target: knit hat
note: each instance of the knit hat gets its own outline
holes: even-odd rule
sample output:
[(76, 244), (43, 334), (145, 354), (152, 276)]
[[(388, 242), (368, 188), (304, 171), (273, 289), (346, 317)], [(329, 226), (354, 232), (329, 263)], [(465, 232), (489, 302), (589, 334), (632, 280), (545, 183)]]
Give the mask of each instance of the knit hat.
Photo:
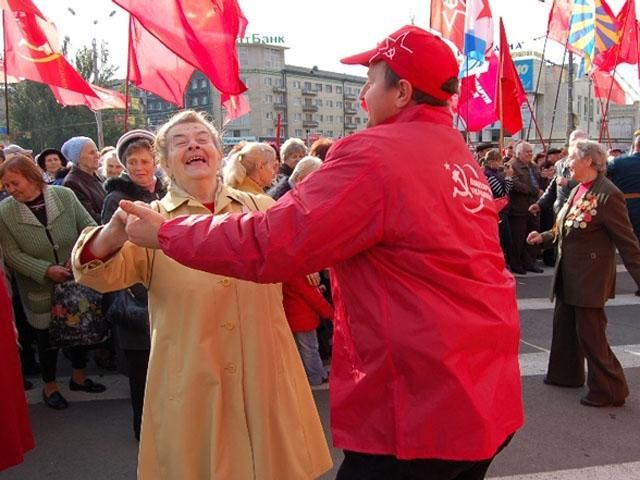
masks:
[(156, 137), (153, 133), (146, 130), (140, 129), (135, 129), (127, 132), (120, 137), (117, 142), (116, 146), (116, 150), (117, 156), (119, 161), (124, 164), (125, 160), (124, 155), (127, 148), (131, 143), (140, 140), (147, 140), (153, 146)]
[(77, 166), (82, 149), (88, 141), (92, 141), (92, 139), (88, 137), (81, 136), (77, 136), (71, 138), (64, 143), (61, 148), (61, 151), (65, 158), (69, 161), (75, 166)]

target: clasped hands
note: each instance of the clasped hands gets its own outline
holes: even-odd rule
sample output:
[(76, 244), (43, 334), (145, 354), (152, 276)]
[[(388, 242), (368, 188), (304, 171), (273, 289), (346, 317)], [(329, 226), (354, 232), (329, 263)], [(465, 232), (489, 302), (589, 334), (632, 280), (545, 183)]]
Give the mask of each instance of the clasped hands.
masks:
[(158, 233), (162, 225), (166, 219), (158, 212), (151, 209), (149, 205), (142, 202), (133, 202), (126, 200), (122, 200), (118, 208), (109, 222), (105, 227), (105, 233), (109, 235), (113, 246), (118, 248), (127, 240), (143, 247), (156, 249), (160, 248), (158, 237)]

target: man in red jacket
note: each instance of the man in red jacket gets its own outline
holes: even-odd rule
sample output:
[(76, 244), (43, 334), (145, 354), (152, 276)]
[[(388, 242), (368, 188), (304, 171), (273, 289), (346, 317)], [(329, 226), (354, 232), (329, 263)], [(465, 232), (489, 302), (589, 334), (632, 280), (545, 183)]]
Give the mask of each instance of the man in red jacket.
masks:
[[(497, 216), (489, 187), (458, 131), (453, 128), (448, 101), (457, 88), (458, 66), (455, 57), (442, 40), (415, 26), (406, 26), (385, 38), (375, 49), (344, 59), (343, 63), (368, 65), (368, 79), (360, 95), (369, 112), (368, 128), (335, 142), (322, 167), (266, 212), (218, 217), (186, 217), (167, 221), (141, 206), (125, 203), (121, 205), (129, 214), (127, 229), (131, 241), (150, 247), (161, 248), (167, 255), (190, 267), (260, 282), (279, 282), (332, 265), (335, 309), (335, 331), (331, 377), (331, 425), (334, 444), (346, 452), (337, 479), (483, 478), (493, 457), (523, 423), (520, 377), (518, 363), (519, 323), (513, 277), (506, 270), (498, 239)], [(189, 156), (200, 148), (196, 140), (189, 142)]]

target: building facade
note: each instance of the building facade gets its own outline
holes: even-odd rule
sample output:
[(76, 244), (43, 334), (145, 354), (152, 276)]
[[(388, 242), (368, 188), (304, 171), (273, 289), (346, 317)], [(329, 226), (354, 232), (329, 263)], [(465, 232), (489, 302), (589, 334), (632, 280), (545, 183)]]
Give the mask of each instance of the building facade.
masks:
[[(290, 137), (298, 137), (310, 143), (320, 136), (340, 138), (366, 126), (367, 115), (360, 106), (358, 95), (367, 78), (320, 70), (316, 67), (300, 67), (285, 64), (285, 47), (260, 43), (244, 43), (237, 46), (242, 79), (248, 88), (247, 94), (251, 107), (251, 112), (225, 125), (223, 132), (223, 139), (226, 145), (232, 145), (240, 141), (275, 141), (279, 129), (281, 142)], [(219, 94), (204, 75), (196, 71), (185, 94), (185, 107), (203, 111), (209, 114), (218, 128), (222, 126), (224, 111), (220, 105)], [(175, 106), (148, 92), (142, 97), (147, 125), (152, 128), (159, 126), (179, 109)]]

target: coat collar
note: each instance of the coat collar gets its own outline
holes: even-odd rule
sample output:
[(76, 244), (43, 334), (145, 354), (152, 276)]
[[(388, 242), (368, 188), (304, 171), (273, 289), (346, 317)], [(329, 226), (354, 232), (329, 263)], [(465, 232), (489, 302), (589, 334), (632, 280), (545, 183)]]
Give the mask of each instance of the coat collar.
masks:
[(419, 121), (423, 121), (445, 125), (449, 126), (453, 125), (453, 118), (449, 106), (432, 106), (424, 104), (419, 104), (404, 108), (398, 113), (387, 119), (379, 124), (380, 126), (395, 123), (401, 123)]
[[(53, 223), (62, 212), (61, 206), (56, 195), (53, 188), (49, 186), (45, 186), (43, 189), (43, 193), (47, 215), (47, 225)], [(17, 220), (21, 223), (38, 226), (42, 226), (41, 222), (36, 217), (26, 204), (14, 200), (17, 207), (19, 219)]]
[[(159, 202), (165, 210), (170, 213), (176, 210), (186, 203), (188, 207), (192, 207), (203, 210), (203, 213), (210, 213), (210, 211), (200, 202), (181, 188), (173, 183), (169, 186), (168, 193)], [(214, 214), (218, 214), (222, 212), (234, 201), (244, 204), (242, 199), (237, 192), (225, 185), (219, 180), (219, 186), (215, 196), (214, 209)]]

